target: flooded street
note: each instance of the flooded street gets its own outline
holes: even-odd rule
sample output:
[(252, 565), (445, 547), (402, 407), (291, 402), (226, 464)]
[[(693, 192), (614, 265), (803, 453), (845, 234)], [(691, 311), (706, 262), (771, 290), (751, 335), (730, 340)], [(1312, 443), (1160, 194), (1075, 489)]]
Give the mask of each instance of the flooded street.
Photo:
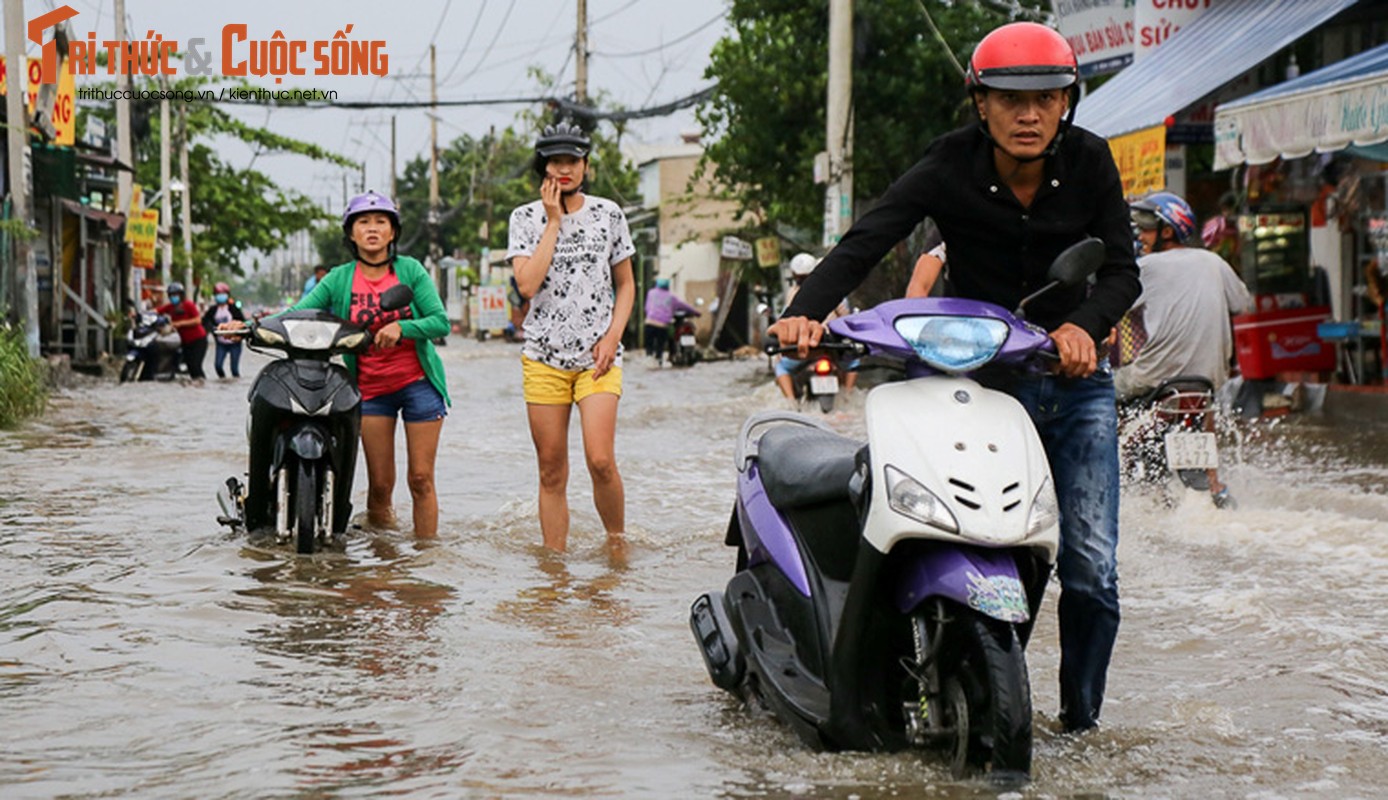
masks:
[[(0, 438), (0, 786), (3, 797), (674, 797), (955, 798), (996, 796), (986, 785), (952, 781), (941, 758), (901, 755), (813, 753), (767, 714), (746, 710), (710, 683), (688, 628), (688, 605), (699, 594), (727, 583), (734, 553), (721, 544), (732, 501), (734, 437), (747, 414), (781, 405), (763, 360), (708, 363), (685, 370), (655, 370), (629, 357), (617, 439), (632, 545), (627, 569), (609, 566), (574, 424), (570, 553), (559, 558), (540, 551), (533, 452), (525, 422), (517, 345), (452, 339), (442, 354), (454, 403), (439, 450), (440, 537), (423, 543), (406, 532), (353, 532), (345, 551), (298, 558), (285, 549), (254, 548), (216, 523), (216, 488), (245, 468), (245, 396), (251, 378), (205, 385), (92, 383), (57, 395), (47, 416)], [(1100, 731), (1078, 738), (1057, 735), (1055, 585), (1028, 652), (1038, 729), (1033, 782), (1013, 797), (1370, 798), (1388, 786), (1388, 455), (1388, 427), (1351, 427), (1310, 417), (1245, 427), (1242, 462), (1222, 472), (1241, 505), (1229, 513), (1192, 494), (1170, 510), (1146, 496), (1125, 497), (1120, 562), (1124, 612)], [(829, 417), (841, 432), (862, 435), (861, 399)], [(365, 471), (358, 465), (355, 510), (365, 508)], [(404, 481), (396, 489), (397, 510), (409, 519)], [(248, 353), (248, 375), (264, 361)]]

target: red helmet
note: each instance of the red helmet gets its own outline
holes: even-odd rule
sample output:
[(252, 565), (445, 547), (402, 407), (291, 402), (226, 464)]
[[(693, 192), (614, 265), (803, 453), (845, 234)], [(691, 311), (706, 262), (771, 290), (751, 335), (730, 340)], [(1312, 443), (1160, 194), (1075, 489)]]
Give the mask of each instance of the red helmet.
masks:
[(1038, 23), (1017, 22), (1001, 26), (988, 34), (979, 42), (972, 55), (966, 76), (966, 85), (969, 89), (986, 88), (1005, 90), (1035, 91), (1068, 88), (1078, 81), (1078, 67), (1074, 51), (1064, 37), (1054, 30)]
[(217, 282), (214, 287), (214, 291), (218, 293), (230, 293), (230, 287), (228, 283), (222, 282)]

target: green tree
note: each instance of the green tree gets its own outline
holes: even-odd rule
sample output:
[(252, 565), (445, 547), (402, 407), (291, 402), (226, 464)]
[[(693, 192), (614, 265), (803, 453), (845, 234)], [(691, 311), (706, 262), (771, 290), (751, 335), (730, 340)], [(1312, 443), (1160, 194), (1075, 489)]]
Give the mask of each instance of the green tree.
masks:
[[(824, 188), (813, 183), (813, 159), (825, 147), (828, 14), (828, 0), (732, 0), (728, 16), (730, 31), (712, 50), (706, 77), (717, 81), (717, 92), (695, 111), (712, 142), (706, 150), (707, 163), (713, 165), (714, 177), (749, 212), (776, 228), (815, 232), (805, 238), (816, 242), (821, 226)], [(855, 4), (853, 84), (854, 146), (854, 191), (861, 210), (920, 158), (930, 140), (970, 119), (961, 73), (927, 23), (923, 2), (959, 64), (964, 63), (983, 34), (1009, 19), (993, 5), (932, 0), (880, 0)], [(900, 291), (908, 274), (910, 255), (900, 248), (889, 280), (901, 286), (881, 287), (875, 293)], [(1040, 0), (1027, 0), (1021, 5), (1033, 10), (1046, 5)]]

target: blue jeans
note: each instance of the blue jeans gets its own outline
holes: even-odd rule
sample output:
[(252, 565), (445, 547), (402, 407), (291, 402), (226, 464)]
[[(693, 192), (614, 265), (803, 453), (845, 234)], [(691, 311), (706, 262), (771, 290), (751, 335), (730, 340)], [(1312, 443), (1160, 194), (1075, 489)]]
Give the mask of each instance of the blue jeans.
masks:
[(1106, 685), (1106, 674), (1120, 621), (1116, 553), (1118, 542), (1119, 476), (1116, 408), (1112, 372), (1105, 360), (1093, 376), (1081, 380), (1050, 375), (1016, 377), (997, 387), (1014, 396), (1029, 412), (1046, 450), (1059, 502), (1061, 539), (1057, 569), (1061, 587), (1058, 612), (1061, 650), (1060, 681), (1060, 718), (1068, 730), (1083, 730), (1097, 724)]
[(223, 369), (224, 361), (229, 354), (230, 357), (230, 368), (233, 377), (240, 377), (239, 364), (242, 348), (242, 343), (238, 342), (228, 344), (223, 342), (215, 338), (215, 356), (214, 367), (218, 378), (224, 378), (225, 374)]

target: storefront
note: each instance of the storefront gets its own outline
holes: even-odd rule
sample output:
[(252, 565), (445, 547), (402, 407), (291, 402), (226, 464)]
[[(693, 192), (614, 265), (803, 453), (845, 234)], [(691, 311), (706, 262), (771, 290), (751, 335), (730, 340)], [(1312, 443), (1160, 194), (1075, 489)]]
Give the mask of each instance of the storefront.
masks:
[(1318, 328), (1325, 342), (1342, 350), (1336, 363), (1342, 376), (1353, 382), (1374, 383), (1383, 378), (1388, 349), (1383, 323), (1384, 286), (1388, 281), (1388, 95), (1388, 44), (1215, 108), (1216, 169), (1246, 169), (1248, 185), (1260, 191), (1262, 205), (1309, 208), (1308, 263), (1325, 270), (1324, 300), (1332, 318)]

